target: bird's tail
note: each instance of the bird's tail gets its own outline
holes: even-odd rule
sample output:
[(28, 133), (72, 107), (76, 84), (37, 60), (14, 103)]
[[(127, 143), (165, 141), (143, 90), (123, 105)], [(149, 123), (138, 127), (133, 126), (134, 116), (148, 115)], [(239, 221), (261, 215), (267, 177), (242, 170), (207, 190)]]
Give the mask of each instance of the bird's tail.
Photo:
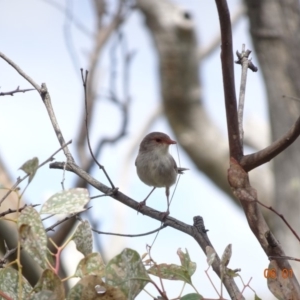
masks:
[(189, 170), (188, 168), (184, 168), (178, 167), (177, 170), (178, 174), (184, 174), (184, 171)]

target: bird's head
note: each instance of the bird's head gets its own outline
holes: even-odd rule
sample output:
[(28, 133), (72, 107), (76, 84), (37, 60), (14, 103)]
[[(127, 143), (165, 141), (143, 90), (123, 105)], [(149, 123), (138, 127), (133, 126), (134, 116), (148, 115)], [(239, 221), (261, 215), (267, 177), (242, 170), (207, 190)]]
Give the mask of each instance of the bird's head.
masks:
[(159, 132), (152, 132), (145, 136), (140, 145), (140, 151), (152, 151), (159, 152), (163, 154), (167, 153), (168, 151), (169, 145), (173, 144), (177, 144), (177, 142), (173, 140), (166, 134)]

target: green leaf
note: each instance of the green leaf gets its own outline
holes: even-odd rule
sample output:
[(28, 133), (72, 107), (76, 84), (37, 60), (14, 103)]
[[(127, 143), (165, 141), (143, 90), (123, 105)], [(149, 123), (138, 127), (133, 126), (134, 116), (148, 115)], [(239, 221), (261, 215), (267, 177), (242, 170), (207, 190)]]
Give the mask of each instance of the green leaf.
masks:
[(65, 298), (64, 288), (62, 283), (60, 279), (52, 270), (48, 269), (46, 269), (42, 274), (39, 280), (35, 286), (34, 290), (38, 292), (45, 291), (50, 291), (54, 293), (55, 297), (54, 299), (59, 300), (64, 300)]
[[(7, 267), (8, 268), (0, 269), (0, 290), (5, 294), (11, 298), (14, 299), (19, 299), (18, 295), (19, 289), (19, 276), (18, 272), (14, 269)], [(28, 296), (32, 289), (30, 285), (24, 277), (22, 277), (22, 299), (27, 299)], [(1, 299), (5, 299), (3, 298), (1, 297)]]
[(41, 209), (40, 214), (68, 214), (80, 212), (85, 210), (84, 207), (90, 200), (89, 194), (87, 189), (81, 188), (74, 188), (69, 190), (60, 192), (54, 195), (49, 199), (45, 202)]
[(180, 259), (182, 267), (186, 270), (187, 270), (189, 275), (192, 276), (194, 273), (196, 269), (196, 263), (192, 262), (190, 259), (189, 254), (187, 249), (186, 248), (186, 253), (182, 252), (180, 247), (177, 252), (178, 255)]
[(102, 277), (106, 276), (105, 275), (105, 265), (99, 253), (91, 253), (81, 260), (78, 265), (75, 274), (76, 277), (81, 277), (81, 278), (87, 275), (98, 275)]
[(39, 165), (39, 161), (37, 157), (34, 157), (34, 158), (25, 162), (19, 169), (23, 170), (28, 176), (29, 174), (28, 183), (30, 183), (31, 182), (35, 175)]
[(190, 284), (192, 283), (191, 278), (187, 270), (181, 266), (180, 266), (173, 264), (159, 264), (152, 266), (149, 270), (148, 268), (148, 273), (159, 277), (163, 279), (174, 280), (180, 280)]
[(100, 276), (93, 275), (89, 275), (81, 279), (70, 291), (68, 295), (67, 300), (94, 300), (98, 299), (105, 300), (127, 300), (127, 298), (120, 289), (110, 286), (106, 283), (103, 282)]
[(40, 266), (43, 270), (48, 267), (47, 260), (48, 253), (47, 244), (47, 236), (43, 225), (39, 215), (33, 207), (29, 206), (22, 211), (18, 219), (18, 223), (21, 245), (31, 256)]
[(180, 300), (200, 300), (204, 299), (202, 295), (194, 293), (190, 293), (192, 294), (188, 294), (180, 298)]
[(140, 292), (148, 282), (150, 278), (146, 271), (138, 253), (131, 249), (126, 248), (118, 255), (109, 261), (106, 268), (106, 281), (109, 285), (114, 286), (118, 286), (123, 292), (126, 296), (128, 300), (134, 299)]
[(84, 256), (86, 256), (91, 253), (92, 253), (93, 245), (93, 241), (91, 228), (88, 221), (85, 221), (80, 223), (75, 232), (72, 238), (76, 245), (77, 250), (81, 252)]

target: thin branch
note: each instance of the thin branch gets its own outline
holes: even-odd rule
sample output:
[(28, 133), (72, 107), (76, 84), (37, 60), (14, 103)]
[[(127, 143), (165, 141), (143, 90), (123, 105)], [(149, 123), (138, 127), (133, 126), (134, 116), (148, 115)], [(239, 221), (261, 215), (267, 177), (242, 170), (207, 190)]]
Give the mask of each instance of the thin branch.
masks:
[[(128, 52), (125, 43), (124, 37), (122, 37), (122, 45), (123, 45), (122, 49), (124, 60), (124, 66), (123, 71), (124, 69), (123, 80), (123, 92), (124, 102), (120, 101), (116, 95), (115, 82), (116, 77), (113, 70), (110, 77), (111, 100), (119, 106), (121, 111), (122, 119), (120, 126), (120, 129), (114, 137), (105, 137), (99, 141), (95, 151), (95, 157), (99, 157), (101, 151), (106, 144), (113, 144), (117, 142), (126, 135), (127, 130), (129, 121), (129, 115), (128, 111), (131, 99), (129, 91), (130, 81), (129, 83), (130, 77), (129, 75), (130, 65), (135, 52)], [(111, 60), (111, 64), (112, 66), (116, 65), (114, 53), (115, 49), (110, 53), (112, 53)], [(86, 169), (89, 173), (93, 165), (93, 160), (90, 160)], [(111, 69), (114, 70), (114, 68)]]
[(300, 262), (300, 259), (294, 258), (295, 257), (285, 256), (269, 256), (269, 258), (270, 260), (283, 259), (291, 260)]
[(299, 137), (300, 133), (300, 116), (295, 123), (287, 133), (283, 136), (274, 142), (269, 146), (259, 151), (245, 156), (241, 159), (240, 164), (246, 172), (248, 172), (257, 167), (269, 161), (285, 150), (289, 146)]
[(112, 235), (116, 236), (129, 237), (139, 237), (149, 235), (157, 232), (167, 227), (166, 223), (165, 225), (164, 223), (163, 225), (156, 229), (145, 233), (139, 234), (123, 234), (107, 232), (100, 231), (92, 228), (91, 230), (99, 234)]
[(64, 139), (56, 118), (51, 102), (51, 98), (45, 83), (42, 83), (41, 87), (30, 77), (16, 64), (1, 52), (0, 53), (0, 57), (1, 57), (9, 64), (26, 80), (38, 91), (45, 105), (52, 124), (53, 128), (66, 157), (67, 157), (68, 160), (74, 161), (74, 160), (68, 148)]
[(300, 238), (299, 236), (289, 223), (282, 214), (278, 213), (272, 206), (268, 206), (264, 204), (258, 200), (256, 199), (257, 202), (262, 206), (268, 209), (273, 212), (283, 220), (283, 221), (291, 231), (298, 241), (300, 242)]
[(60, 128), (55, 115), (51, 102), (51, 98), (46, 85), (45, 83), (42, 83), (41, 89), (40, 91), (41, 97), (45, 105), (52, 124), (53, 128), (64, 153), (67, 159), (67, 160), (74, 161), (74, 159), (72, 155), (67, 146)]
[(6, 251), (4, 256), (2, 256), (4, 257), (0, 259), (0, 268), (3, 268), (7, 261), (8, 257), (16, 252), (17, 248), (17, 247), (10, 249), (9, 250), (7, 246), (5, 241), (4, 239), (4, 244)]
[(84, 89), (85, 111), (85, 118), (86, 132), (87, 134), (86, 135), (89, 151), (93, 159), (93, 160), (104, 173), (110, 184), (113, 190), (115, 187), (113, 183), (105, 169), (105, 167), (98, 162), (92, 150), (90, 143), (89, 133), (88, 124), (88, 115), (89, 117), (87, 106), (87, 89), (88, 75), (88, 71), (85, 72), (85, 77), (83, 74), (83, 69), (81, 69), (81, 73), (82, 81)]
[(41, 205), (39, 204), (31, 204), (29, 205), (25, 204), (24, 206), (18, 209), (9, 209), (5, 211), (0, 213), (0, 217), (2, 217), (9, 214), (17, 212), (20, 212), (28, 206), (35, 207)]
[(78, 212), (70, 214), (70, 215), (64, 218), (63, 219), (58, 221), (51, 226), (46, 228), (45, 227), (45, 232), (52, 231), (54, 231), (54, 228), (68, 220), (76, 216), (81, 213), (86, 211), (92, 207), (88, 207), (90, 208), (87, 208), (83, 211)]
[(244, 105), (246, 88), (247, 74), (248, 69), (249, 65), (249, 56), (251, 52), (250, 50), (245, 50), (245, 44), (243, 44), (242, 47), (242, 52), (240, 53), (237, 51), (236, 53), (238, 57), (238, 61), (236, 61), (237, 64), (241, 64), (242, 68), (241, 76), (240, 91), (239, 99), (238, 112), (238, 122), (240, 137), (240, 143), (242, 148), (243, 146), (244, 132), (243, 127), (243, 123)]
[[(28, 177), (31, 175), (29, 174), (27, 174), (22, 178), (19, 177), (16, 182), (2, 198), (0, 201), (0, 207), (2, 203), (13, 191), (15, 191), (18, 185)], [(71, 140), (65, 144), (56, 151), (47, 159), (39, 165), (37, 169), (38, 169), (45, 165), (45, 164), (54, 160), (54, 156), (65, 147), (73, 142)]]
[(15, 93), (26, 93), (24, 92), (35, 90), (33, 89), (19, 89), (19, 85), (15, 90), (7, 92), (0, 92), (0, 96), (5, 96), (9, 95), (10, 96), (14, 96)]
[(41, 87), (30, 77), (17, 65), (14, 62), (1, 52), (0, 53), (0, 57), (4, 60), (10, 65), (26, 80), (40, 93)]

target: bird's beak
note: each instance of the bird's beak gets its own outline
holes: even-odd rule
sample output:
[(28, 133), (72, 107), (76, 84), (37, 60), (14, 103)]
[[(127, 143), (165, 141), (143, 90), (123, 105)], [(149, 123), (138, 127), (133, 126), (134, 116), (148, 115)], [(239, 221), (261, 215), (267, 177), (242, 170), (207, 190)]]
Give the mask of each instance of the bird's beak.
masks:
[(169, 139), (171, 140), (167, 140), (166, 143), (170, 145), (173, 144), (177, 144), (177, 142), (173, 140)]

